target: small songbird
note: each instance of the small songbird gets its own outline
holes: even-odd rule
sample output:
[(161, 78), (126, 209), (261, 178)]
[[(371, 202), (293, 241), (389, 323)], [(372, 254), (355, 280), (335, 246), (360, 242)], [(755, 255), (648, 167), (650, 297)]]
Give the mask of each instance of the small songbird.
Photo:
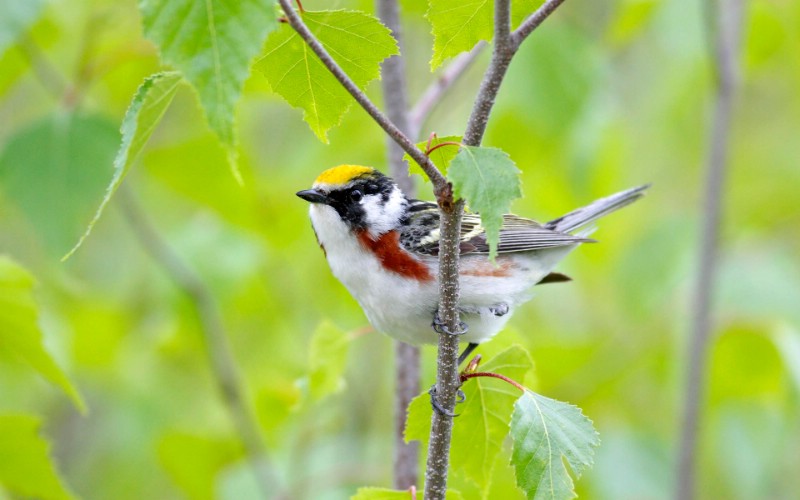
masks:
[[(300, 191), (296, 195), (311, 203), (310, 216), (315, 233), (335, 277), (340, 280), (361, 306), (370, 322), (377, 330), (403, 342), (416, 345), (437, 342), (438, 336), (431, 327), (438, 308), (439, 292), (438, 284), (439, 214), (437, 204), (407, 198), (392, 180), (372, 167), (342, 165), (324, 171), (316, 180), (311, 189)], [(460, 313), (469, 330), (460, 338), (470, 344), (468, 350), (491, 338), (504, 327), (516, 308), (532, 297), (531, 288), (538, 283), (570, 280), (566, 276), (552, 272), (557, 263), (579, 244), (594, 241), (587, 237), (592, 228), (588, 224), (642, 197), (647, 186), (641, 186), (606, 197), (544, 224), (512, 214), (504, 215), (497, 248), (496, 263), (489, 260), (489, 246), (478, 214), (465, 212), (462, 219), (460, 239)], [(582, 232), (571, 234), (582, 227)]]

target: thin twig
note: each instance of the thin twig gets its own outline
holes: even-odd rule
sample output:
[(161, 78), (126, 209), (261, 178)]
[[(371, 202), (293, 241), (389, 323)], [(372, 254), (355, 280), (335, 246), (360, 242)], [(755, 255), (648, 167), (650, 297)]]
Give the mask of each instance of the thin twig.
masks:
[(512, 43), (516, 50), (528, 36), (562, 4), (566, 0), (548, 0), (522, 23), (517, 30), (512, 33), (511, 38)]
[(720, 0), (709, 6), (709, 29), (714, 35), (711, 39), (715, 40), (711, 58), (715, 75), (715, 100), (710, 132), (703, 206), (703, 217), (695, 289), (691, 306), (693, 311), (691, 333), (687, 356), (688, 360), (685, 382), (685, 397), (677, 475), (676, 499), (691, 500), (695, 497), (697, 443), (699, 430), (701, 407), (705, 392), (707, 359), (712, 329), (711, 305), (716, 283), (720, 228), (722, 221), (722, 195), (728, 160), (733, 105), (738, 79), (738, 58), (744, 9), (742, 0), (727, 0), (724, 6)]
[[(394, 488), (401, 490), (415, 487), (418, 481), (418, 442), (405, 443), (404, 434), (408, 406), (413, 398), (420, 392), (420, 348), (395, 340), (395, 364), (394, 439), (393, 478)], [(400, 54), (384, 60), (381, 74), (384, 103), (389, 120), (393, 122), (401, 132), (408, 134), (409, 130), (405, 60)], [(395, 181), (408, 197), (413, 197), (415, 193), (413, 178), (408, 174), (408, 166), (403, 159), (403, 149), (387, 135), (387, 158), (390, 172)], [(403, 54), (403, 47), (398, 0), (376, 0), (376, 8), (379, 18), (392, 32)]]
[(335, 61), (307, 27), (298, 13), (293, 9), (289, 0), (278, 0), (290, 25), (306, 43), (319, 58), (324, 65), (360, 105), (409, 156), (416, 161), (431, 180), (438, 198), (444, 194), (447, 188), (447, 181), (428, 157), (424, 155), (406, 135), (375, 106), (368, 97), (364, 94)]
[(278, 484), (251, 409), (243, 393), (239, 374), (227, 340), (227, 336), (218, 307), (210, 291), (202, 281), (167, 244), (147, 218), (125, 185), (118, 190), (116, 198), (136, 238), (153, 259), (179, 287), (189, 296), (198, 316), (210, 364), (215, 381), (246, 452), (257, 482), (265, 498), (273, 498), (278, 490)]
[(505, 76), (511, 60), (520, 47), (523, 41), (566, 0), (548, 0), (524, 21), (514, 33), (509, 33), (510, 25), (510, 15), (503, 14), (501, 18), (497, 18), (498, 14), (498, 3), (495, 4), (495, 24), (494, 47), (491, 61), (484, 75), (463, 139), (464, 144), (475, 146), (480, 145), (501, 84)]
[(488, 45), (485, 41), (480, 41), (471, 51), (463, 53), (456, 57), (424, 91), (409, 113), (409, 137), (415, 139), (419, 137), (420, 131), (434, 109), (441, 101), (444, 96), (469, 68)]

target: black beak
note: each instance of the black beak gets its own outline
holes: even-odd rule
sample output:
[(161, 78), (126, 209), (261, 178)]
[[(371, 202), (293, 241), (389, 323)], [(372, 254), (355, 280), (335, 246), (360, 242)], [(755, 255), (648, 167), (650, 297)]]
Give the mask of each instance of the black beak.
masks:
[(296, 195), (301, 198), (309, 202), (314, 203), (320, 203), (327, 204), (329, 200), (327, 196), (323, 193), (314, 189), (310, 189), (297, 192)]

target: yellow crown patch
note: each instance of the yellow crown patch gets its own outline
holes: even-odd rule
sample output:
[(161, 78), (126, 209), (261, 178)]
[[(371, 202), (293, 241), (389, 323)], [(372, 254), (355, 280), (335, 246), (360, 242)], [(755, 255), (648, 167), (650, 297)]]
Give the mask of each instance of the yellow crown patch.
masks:
[(321, 184), (342, 185), (346, 184), (353, 179), (365, 174), (368, 174), (374, 172), (375, 168), (356, 165), (340, 165), (326, 170), (319, 175), (315, 181), (315, 184)]

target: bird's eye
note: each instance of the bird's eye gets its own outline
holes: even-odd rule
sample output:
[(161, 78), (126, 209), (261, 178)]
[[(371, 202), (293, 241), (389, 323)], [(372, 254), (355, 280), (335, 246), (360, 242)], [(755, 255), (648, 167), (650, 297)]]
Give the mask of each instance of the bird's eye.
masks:
[(375, 184), (368, 184), (365, 189), (365, 194), (370, 195), (376, 194), (380, 191), (379, 190), (378, 186)]
[(363, 194), (361, 190), (355, 189), (353, 189), (350, 193), (350, 197), (353, 201), (357, 202), (359, 201), (363, 198)]

